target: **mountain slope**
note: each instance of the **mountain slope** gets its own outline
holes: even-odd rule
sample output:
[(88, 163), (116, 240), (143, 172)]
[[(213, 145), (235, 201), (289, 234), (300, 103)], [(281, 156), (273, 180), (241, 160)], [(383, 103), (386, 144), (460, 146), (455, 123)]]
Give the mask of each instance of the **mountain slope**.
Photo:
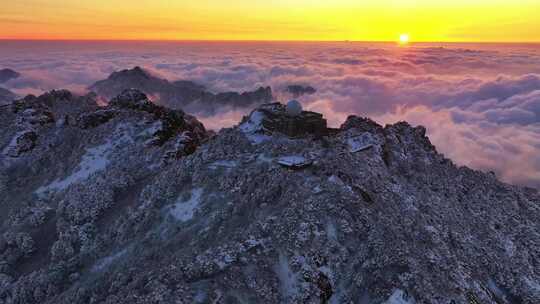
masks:
[(0, 69), (0, 84), (8, 81), (12, 79), (18, 78), (21, 75), (18, 73), (10, 69)]
[[(290, 117), (281, 103), (260, 106), (234, 128), (224, 129), (213, 137), (193, 117), (150, 104), (145, 95), (133, 90), (123, 93), (104, 109), (96, 106), (92, 95), (77, 97), (63, 91), (21, 101), (0, 112), (1, 136), (0, 201), (3, 233), (0, 242), (0, 301), (7, 303), (433, 303), (540, 303), (540, 199), (536, 191), (500, 183), (494, 176), (457, 166), (436, 152), (421, 126), (414, 128), (404, 122), (382, 127), (370, 120), (352, 116), (338, 129), (328, 129), (321, 114), (306, 112)], [(17, 141), (25, 130), (37, 133)]]
[(155, 76), (140, 67), (135, 68), (112, 73), (107, 79), (99, 81), (88, 88), (93, 91), (102, 96), (109, 99), (115, 97), (126, 89), (135, 88), (149, 95), (154, 96), (155, 102), (176, 109), (182, 109), (188, 112), (203, 115), (212, 115), (216, 110), (223, 107), (236, 108), (242, 108), (269, 102), (272, 100), (272, 93), (270, 88), (260, 88), (254, 91), (241, 93), (233, 92), (227, 92), (215, 94), (207, 91), (205, 87), (189, 81), (178, 81), (172, 82)]
[(14, 94), (10, 91), (6, 89), (0, 87), (0, 105), (6, 104), (9, 103), (15, 99), (16, 99), (16, 95)]

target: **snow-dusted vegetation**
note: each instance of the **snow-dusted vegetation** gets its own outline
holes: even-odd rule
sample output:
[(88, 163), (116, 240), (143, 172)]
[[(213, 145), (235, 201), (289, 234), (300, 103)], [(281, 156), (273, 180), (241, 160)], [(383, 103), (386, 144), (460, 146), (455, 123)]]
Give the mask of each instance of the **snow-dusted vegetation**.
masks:
[[(62, 90), (16, 102), (6, 110), (0, 110), (0, 150), (17, 152), (0, 156), (0, 218), (3, 222), (0, 238), (0, 303), (262, 303), (459, 304), (481, 303), (514, 304), (540, 304), (540, 275), (537, 263), (540, 255), (539, 196), (535, 190), (503, 184), (494, 175), (456, 166), (435, 150), (422, 127), (413, 127), (403, 122), (383, 127), (368, 119), (351, 116), (337, 129), (328, 128), (324, 116), (308, 111), (289, 113), (286, 106), (275, 102), (258, 107), (234, 127), (211, 133), (194, 116), (155, 105), (138, 90), (129, 90), (100, 107), (92, 95), (76, 96)], [(20, 141), (21, 131), (34, 132)]]

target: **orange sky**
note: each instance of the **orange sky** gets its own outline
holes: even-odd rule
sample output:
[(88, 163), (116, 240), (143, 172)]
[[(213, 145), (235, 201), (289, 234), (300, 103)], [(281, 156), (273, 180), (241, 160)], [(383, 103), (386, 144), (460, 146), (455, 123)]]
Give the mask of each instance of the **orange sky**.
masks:
[(336, 40), (395, 41), (401, 34), (408, 33), (413, 41), (534, 42), (540, 42), (540, 0), (437, 0), (381, 0), (375, 1), (341, 0), (326, 1), (320, 0), (199, 0), (195, 1), (169, 0), (16, 0), (3, 4), (0, 13), (0, 39), (91, 39), (192, 40)]

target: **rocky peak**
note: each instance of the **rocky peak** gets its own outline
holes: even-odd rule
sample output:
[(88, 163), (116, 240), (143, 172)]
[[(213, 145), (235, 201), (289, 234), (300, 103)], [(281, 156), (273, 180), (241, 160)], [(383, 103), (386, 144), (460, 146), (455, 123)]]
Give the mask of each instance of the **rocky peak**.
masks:
[(382, 131), (383, 128), (378, 124), (374, 121), (369, 118), (360, 117), (358, 116), (352, 115), (347, 117), (346, 121), (340, 126), (340, 129), (343, 130), (355, 129), (366, 132)]
[(114, 107), (135, 109), (137, 110), (141, 110), (149, 112), (153, 112), (155, 110), (159, 107), (151, 102), (148, 98), (146, 94), (145, 94), (139, 90), (135, 89), (126, 89), (119, 95), (111, 100), (109, 104)]
[(322, 136), (326, 135), (330, 132), (327, 127), (327, 123), (322, 114), (308, 111), (303, 111), (298, 115), (292, 116), (287, 114), (287, 110), (286, 106), (280, 103), (271, 103), (262, 105), (253, 111), (249, 116), (244, 118), (241, 125), (245, 129), (250, 129), (255, 132), (260, 132), (260, 134), (277, 132), (284, 134), (290, 137), (300, 137), (309, 135)]
[(108, 107), (99, 110), (95, 112), (83, 115), (80, 120), (82, 125), (86, 127), (90, 126), (94, 126), (107, 121), (116, 115), (115, 109), (123, 109), (147, 112), (153, 115), (154, 119), (159, 120), (162, 125), (161, 129), (156, 131), (154, 144), (162, 146), (168, 140), (181, 134), (185, 139), (189, 137), (191, 142), (196, 146), (204, 139), (208, 136), (204, 126), (194, 117), (185, 113), (181, 110), (172, 110), (162, 106), (157, 105), (148, 99), (147, 95), (136, 89), (127, 89), (119, 95), (111, 100)]
[(90, 90), (95, 92), (99, 95), (108, 99), (111, 99), (117, 96), (127, 89), (134, 88), (138, 89), (147, 94), (159, 94), (169, 92), (171, 84), (166, 80), (152, 75), (140, 67), (134, 67), (136, 68), (123, 70), (117, 72), (113, 72), (108, 78), (97, 82), (88, 88)]
[(153, 77), (149, 72), (138, 66), (136, 66), (135, 68), (122, 70), (117, 72), (113, 72), (109, 77), (111, 79), (122, 79), (122, 78), (135, 80), (139, 78), (145, 79), (149, 79)]

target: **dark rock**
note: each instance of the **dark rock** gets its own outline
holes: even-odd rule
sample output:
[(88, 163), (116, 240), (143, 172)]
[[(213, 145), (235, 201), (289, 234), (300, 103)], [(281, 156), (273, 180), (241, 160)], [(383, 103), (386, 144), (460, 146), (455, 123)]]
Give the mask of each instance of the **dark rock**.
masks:
[(217, 107), (227, 106), (232, 107), (243, 107), (270, 102), (273, 98), (271, 89), (269, 87), (263, 88), (262, 87), (254, 91), (241, 93), (233, 92), (227, 92), (215, 94), (210, 92), (203, 86), (190, 81), (182, 80), (171, 82), (153, 75), (138, 66), (130, 70), (124, 70), (112, 73), (107, 79), (97, 82), (89, 88), (91, 90), (108, 99), (114, 98), (129, 89), (134, 88), (140, 91), (151, 96), (156, 96), (155, 102), (173, 109), (178, 109), (182, 108), (191, 113), (211, 114), (215, 112)]
[(255, 111), (259, 111), (264, 114), (264, 118), (262, 121), (262, 125), (266, 131), (282, 133), (290, 137), (299, 137), (308, 135), (323, 136), (328, 134), (327, 121), (324, 119), (322, 114), (308, 111), (303, 111), (299, 116), (291, 116), (287, 115), (285, 106), (279, 103), (272, 103), (260, 107)]
[(34, 109), (47, 109), (54, 106), (57, 102), (62, 101), (70, 101), (74, 100), (74, 97), (70, 91), (66, 90), (53, 90), (43, 94), (38, 97), (32, 95), (28, 95), (22, 99), (12, 102), (12, 109), (13, 113), (17, 113), (31, 108)]
[(110, 108), (128, 109), (147, 112), (153, 114), (155, 118), (162, 121), (162, 128), (155, 133), (156, 139), (153, 143), (159, 146), (163, 145), (169, 139), (185, 132), (189, 132), (191, 141), (199, 144), (202, 139), (207, 137), (206, 131), (202, 123), (192, 116), (187, 114), (180, 110), (172, 110), (155, 104), (149, 100), (145, 94), (138, 90), (134, 89), (129, 89), (110, 101)]
[(374, 121), (369, 118), (365, 118), (356, 116), (354, 115), (350, 115), (342, 125), (341, 124), (340, 130), (346, 131), (345, 130), (353, 129), (353, 128), (363, 132), (379, 132), (383, 130), (383, 128), (378, 124)]
[(205, 86), (203, 85), (198, 84), (192, 81), (186, 80), (178, 80), (171, 83), (176, 87), (182, 89), (186, 89), (191, 90), (195, 92), (200, 92), (205, 91), (207, 90)]
[[(188, 131), (185, 131), (179, 136), (177, 138), (173, 149), (167, 151), (163, 159), (166, 164), (174, 160), (177, 160), (183, 157), (194, 153), (201, 142), (200, 136)], [(164, 139), (158, 137), (155, 142), (158, 146)]]
[(261, 87), (256, 90), (251, 92), (244, 92), (240, 94), (236, 92), (230, 92), (220, 93), (216, 95), (212, 98), (207, 98), (202, 101), (204, 103), (209, 103), (207, 102), (223, 105), (229, 105), (239, 107), (245, 107), (254, 104), (263, 103), (267, 103), (273, 100), (272, 91), (270, 87)]
[(93, 128), (105, 123), (115, 117), (118, 113), (117, 111), (108, 109), (101, 109), (91, 113), (82, 114), (78, 119), (77, 123), (80, 128), (84, 129)]
[(1, 69), (0, 72), (0, 83), (3, 83), (16, 78), (20, 77), (20, 74), (17, 72), (13, 70), (9, 69)]
[[(454, 165), (431, 147), (424, 128), (401, 123), (382, 127), (367, 119), (350, 118), (340, 130), (329, 129), (319, 113), (302, 112), (297, 118), (288, 116), (282, 104), (261, 105), (237, 127), (224, 129), (211, 139), (194, 117), (153, 104), (144, 94), (130, 90), (102, 109), (79, 98), (40, 104), (14, 113), (3, 109), (2, 151), (10, 150), (9, 140), (23, 137), (19, 130), (36, 130), (39, 146), (19, 161), (1, 157), (0, 174), (0, 303), (237, 303), (444, 303), (540, 303), (538, 263), (540, 248), (539, 193), (500, 182), (493, 175)], [(103, 110), (119, 112), (104, 125), (92, 129), (20, 123), (28, 115), (32, 116), (42, 106), (56, 117), (77, 117)], [(347, 148), (349, 139), (361, 138), (371, 146), (352, 154)], [(305, 163), (312, 164), (303, 170), (282, 169)], [(312, 140), (316, 133), (328, 134), (321, 140)], [(153, 141), (162, 141), (162, 146), (148, 144)]]
[(6, 155), (13, 157), (18, 157), (22, 154), (26, 152), (31, 151), (36, 146), (36, 142), (38, 138), (37, 132), (28, 130), (21, 132), (15, 136), (12, 140), (10, 144), (6, 149)]
[(317, 91), (316, 89), (310, 86), (294, 85), (289, 85), (286, 89), (285, 91), (290, 94), (295, 98), (302, 97), (300, 96), (307, 95), (311, 95), (316, 93)]
[(113, 107), (145, 111), (151, 113), (157, 112), (161, 108), (154, 104), (148, 99), (147, 95), (139, 90), (135, 89), (127, 89), (117, 96), (110, 101), (109, 105)]

